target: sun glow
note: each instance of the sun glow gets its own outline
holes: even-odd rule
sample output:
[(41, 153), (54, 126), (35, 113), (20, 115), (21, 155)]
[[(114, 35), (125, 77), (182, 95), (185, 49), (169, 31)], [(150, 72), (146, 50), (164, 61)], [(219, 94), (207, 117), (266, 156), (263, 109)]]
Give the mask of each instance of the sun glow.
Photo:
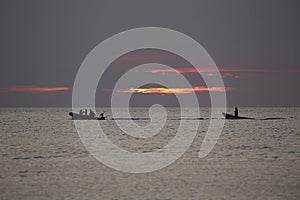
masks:
[(133, 88), (122, 90), (115, 90), (118, 92), (129, 93), (133, 93), (152, 94), (187, 94), (195, 92), (224, 92), (228, 90), (230, 90), (230, 88), (216, 87), (210, 87), (210, 88), (202, 86), (196, 86), (192, 88)]

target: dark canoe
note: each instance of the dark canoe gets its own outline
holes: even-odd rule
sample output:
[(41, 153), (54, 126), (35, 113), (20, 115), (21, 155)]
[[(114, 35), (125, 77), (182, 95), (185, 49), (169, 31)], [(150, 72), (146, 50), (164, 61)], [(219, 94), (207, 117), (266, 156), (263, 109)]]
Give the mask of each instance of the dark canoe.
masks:
[(69, 113), (70, 117), (71, 116), (73, 120), (105, 120), (105, 117), (92, 117), (88, 115), (81, 115), (76, 113), (70, 112)]
[(227, 119), (256, 119), (254, 118), (246, 117), (236, 116), (226, 113), (222, 113), (226, 120)]

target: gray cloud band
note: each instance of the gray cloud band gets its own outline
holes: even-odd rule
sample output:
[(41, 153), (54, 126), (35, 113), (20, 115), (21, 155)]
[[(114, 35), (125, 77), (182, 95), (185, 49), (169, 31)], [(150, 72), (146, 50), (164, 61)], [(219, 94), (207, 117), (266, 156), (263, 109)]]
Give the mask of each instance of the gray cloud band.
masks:
[[(212, 79), (202, 76), (208, 88), (216, 86), (224, 87), (224, 83), (216, 65), (212, 59), (202, 46), (193, 39), (182, 33), (169, 29), (153, 27), (147, 27), (128, 30), (111, 37), (102, 42), (93, 49), (84, 60), (76, 76), (73, 88), (72, 101), (73, 112), (78, 111), (78, 108), (87, 107), (95, 108), (95, 96), (98, 83), (102, 75), (112, 62), (122, 55), (135, 50), (150, 48), (163, 50), (171, 52), (185, 59), (193, 65), (200, 69), (205, 67), (209, 67), (215, 70), (217, 76)], [(98, 160), (111, 168), (125, 172), (136, 173), (143, 173), (158, 170), (171, 164), (183, 154), (189, 147), (193, 141), (197, 133), (199, 126), (199, 121), (195, 120), (189, 121), (181, 120), (176, 134), (172, 140), (163, 148), (156, 151), (141, 153), (129, 152), (113, 144), (108, 138), (102, 129), (98, 121), (92, 120), (74, 120), (76, 128), (82, 142), (90, 153)], [(218, 93), (210, 92), (211, 108), (211, 118), (207, 132), (199, 151), (199, 157), (203, 158), (210, 152), (216, 143), (224, 125), (224, 120), (221, 119), (221, 113), (226, 111), (226, 92)], [(132, 136), (137, 137), (146, 138), (158, 134), (166, 120), (166, 115), (164, 109), (160, 106), (150, 108), (151, 123), (146, 127), (142, 127), (136, 126), (132, 121), (127, 124), (117, 121), (117, 125), (126, 133)], [(170, 82), (147, 77), (147, 75), (142, 75), (134, 78), (129, 70), (120, 79), (116, 85), (120, 84), (129, 86), (133, 84), (137, 88), (147, 83), (157, 83), (169, 88)], [(111, 101), (112, 107), (113, 117), (130, 117), (129, 108), (121, 112), (114, 108), (118, 105), (119, 93), (113, 92)], [(191, 94), (189, 102), (193, 105), (198, 116), (200, 116), (197, 98), (195, 94)], [(184, 96), (176, 95), (180, 106), (182, 116), (184, 116), (186, 111), (182, 106), (185, 102)], [(180, 74), (176, 80), (186, 86), (191, 88), (191, 84)], [(130, 93), (124, 96), (129, 107)], [(188, 127), (189, 133), (184, 132)]]

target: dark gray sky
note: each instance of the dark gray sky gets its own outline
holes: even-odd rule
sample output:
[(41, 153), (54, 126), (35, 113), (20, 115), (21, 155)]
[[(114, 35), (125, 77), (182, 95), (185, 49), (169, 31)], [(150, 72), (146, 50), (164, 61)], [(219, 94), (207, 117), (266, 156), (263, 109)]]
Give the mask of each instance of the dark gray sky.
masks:
[[(72, 88), (77, 71), (86, 55), (98, 44), (109, 37), (122, 31), (133, 28), (149, 26), (170, 28), (184, 33), (198, 41), (211, 55), (218, 67), (225, 69), (223, 73), (225, 86), (234, 89), (227, 93), (229, 106), (300, 106), (300, 96), (298, 88), (300, 84), (300, 15), (299, 11), (300, 3), (296, 1), (259, 0), (255, 1), (211, 1), (181, 1), (173, 0), (143, 1), (139, 0), (131, 1), (74, 1), (53, 1), (29, 0), (25, 1), (4, 0), (0, 1), (0, 57), (1, 72), (0, 77), (0, 106), (71, 106), (71, 90), (64, 91), (64, 88)], [(143, 98), (144, 94), (136, 94), (137, 105), (149, 104), (159, 99), (167, 104), (170, 96), (153, 94)], [(103, 106), (109, 101), (105, 92), (99, 91), (99, 95), (104, 99)], [(122, 71), (116, 67), (112, 67), (116, 74)], [(197, 96), (205, 98), (206, 94), (201, 92)], [(193, 80), (193, 73), (188, 74)], [(208, 102), (204, 101), (203, 106)], [(40, 91), (51, 90), (47, 92)]]

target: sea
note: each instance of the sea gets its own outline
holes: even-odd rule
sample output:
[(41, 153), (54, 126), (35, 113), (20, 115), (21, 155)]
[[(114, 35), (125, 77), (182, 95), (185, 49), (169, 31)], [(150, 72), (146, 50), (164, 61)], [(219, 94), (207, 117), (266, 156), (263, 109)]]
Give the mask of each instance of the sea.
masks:
[[(202, 107), (200, 111), (201, 118), (195, 115), (195, 109), (191, 108), (183, 117), (179, 108), (166, 108), (167, 117), (162, 128), (156, 135), (146, 138), (140, 138), (129, 135), (118, 127), (118, 120), (123, 123), (132, 122), (141, 127), (147, 127), (151, 122), (148, 108), (130, 108), (131, 118), (115, 118), (109, 108), (96, 108), (97, 114), (105, 111), (106, 120), (99, 123), (107, 137), (113, 144), (127, 151), (138, 153), (157, 152), (169, 143), (175, 137), (181, 122), (191, 123), (191, 126), (184, 129), (185, 137), (180, 138), (184, 141), (193, 132), (192, 123), (199, 122), (199, 126), (191, 145), (183, 152), (181, 156), (168, 165), (153, 171), (142, 173), (131, 173), (113, 168), (95, 158), (86, 147), (78, 133), (74, 122), (68, 114), (72, 108), (0, 108), (0, 199), (178, 199), (182, 200), (189, 199), (300, 199), (300, 107), (239, 107), (239, 115), (256, 118), (255, 120), (231, 120), (219, 119), (224, 121), (224, 126), (216, 143), (207, 156), (199, 159), (199, 150), (206, 134), (211, 120), (209, 108)], [(228, 112), (233, 113), (233, 108), (227, 108)], [(137, 131), (132, 128), (132, 132)]]

